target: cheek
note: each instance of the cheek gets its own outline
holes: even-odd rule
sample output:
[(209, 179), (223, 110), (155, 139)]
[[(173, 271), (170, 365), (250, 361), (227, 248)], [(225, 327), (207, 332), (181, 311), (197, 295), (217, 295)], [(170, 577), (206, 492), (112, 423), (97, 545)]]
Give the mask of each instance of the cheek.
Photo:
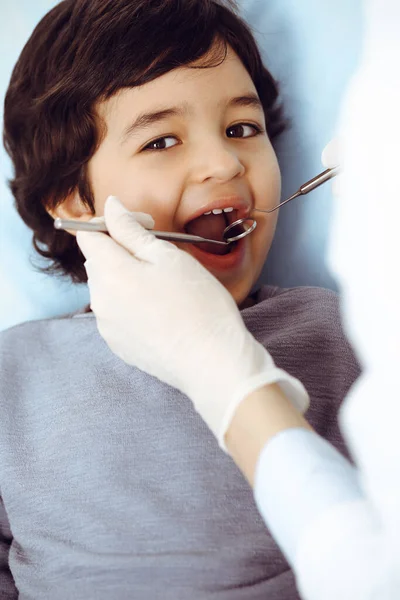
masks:
[(271, 146), (270, 152), (266, 152), (263, 157), (260, 157), (253, 171), (252, 183), (255, 205), (256, 208), (265, 209), (267, 210), (274, 207), (279, 203), (281, 194), (281, 176), (278, 162), (275, 154)]
[(117, 195), (126, 208), (132, 212), (139, 211), (150, 213), (156, 221), (157, 227), (164, 222), (168, 223), (166, 216), (170, 217), (175, 211), (176, 199), (180, 197), (177, 182), (177, 178), (173, 178), (169, 172), (163, 177), (154, 175), (153, 170), (141, 168), (136, 168), (130, 163), (97, 160), (101, 157), (96, 157), (89, 166), (88, 173), (94, 195), (96, 215), (100, 216), (104, 214), (104, 204), (109, 195)]
[[(274, 151), (270, 143), (264, 155), (260, 157), (254, 174), (253, 183), (253, 188), (255, 208), (268, 210), (278, 205), (280, 201), (281, 193), (281, 176), (278, 162)], [(260, 212), (254, 212), (253, 215), (257, 222), (257, 227), (254, 233), (253, 242), (253, 258), (255, 266), (262, 268), (271, 246), (274, 236), (278, 220), (279, 210), (272, 213), (267, 214)]]
[(252, 284), (259, 278), (268, 256), (273, 240), (277, 222), (277, 213), (273, 213), (270, 215), (266, 215), (261, 218), (257, 217), (257, 227), (252, 235), (249, 259), (248, 270), (252, 278)]
[(278, 216), (278, 211), (277, 211), (268, 215), (262, 215), (259, 213), (260, 216), (254, 215), (257, 222), (257, 227), (255, 231), (256, 235), (254, 237), (256, 248), (262, 253), (269, 250), (275, 233), (277, 224)]
[(101, 148), (89, 163), (87, 172), (94, 197), (96, 213), (98, 215), (104, 215), (104, 205), (106, 200), (109, 195), (114, 195), (119, 197), (123, 203), (125, 203), (124, 196), (127, 195), (123, 193), (126, 187), (124, 172), (113, 158), (112, 156), (108, 155), (103, 148)]

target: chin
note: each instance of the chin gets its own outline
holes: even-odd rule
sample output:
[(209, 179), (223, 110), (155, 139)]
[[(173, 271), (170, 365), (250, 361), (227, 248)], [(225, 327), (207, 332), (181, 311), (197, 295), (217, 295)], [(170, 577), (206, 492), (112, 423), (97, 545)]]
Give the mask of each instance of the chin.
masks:
[(239, 309), (246, 308), (245, 306), (255, 304), (249, 296), (251, 290), (253, 285), (253, 281), (250, 282), (242, 280), (242, 281), (229, 285), (223, 285), (232, 296)]

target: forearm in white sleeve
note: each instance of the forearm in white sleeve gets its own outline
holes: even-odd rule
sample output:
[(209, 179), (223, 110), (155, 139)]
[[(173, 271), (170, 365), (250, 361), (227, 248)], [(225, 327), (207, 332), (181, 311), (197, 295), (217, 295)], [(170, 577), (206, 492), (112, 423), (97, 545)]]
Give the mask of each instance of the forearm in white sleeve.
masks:
[(258, 508), (272, 534), (294, 571), (298, 588), (304, 600), (394, 600), (399, 598), (400, 584), (400, 575), (397, 537), (383, 527), (378, 514), (360, 486), (358, 471), (334, 448), (314, 432), (303, 429), (290, 429), (277, 434), (265, 447), (260, 456), (256, 470), (254, 494)]
[(364, 49), (364, 58), (358, 75), (347, 96), (342, 116), (340, 132), (344, 142), (342, 150), (345, 166), (341, 184), (343, 191), (336, 203), (329, 259), (331, 269), (337, 277), (341, 287), (343, 312), (348, 336), (358, 354), (364, 370), (363, 377), (351, 391), (339, 415), (340, 423), (350, 449), (360, 471), (363, 487), (389, 529), (400, 531), (400, 447), (399, 442), (400, 400), (399, 383), (400, 347), (399, 272), (400, 250), (399, 239), (400, 225), (399, 176), (400, 146), (400, 3), (396, 0), (369, 0), (366, 9), (367, 34)]
[(285, 430), (279, 433), (268, 442), (260, 455), (256, 470), (254, 492), (257, 505), (274, 538), (279, 545), (290, 565), (294, 567), (299, 540), (304, 536), (311, 524), (335, 505), (360, 500), (364, 496), (359, 484), (357, 470), (333, 446), (314, 432), (302, 428)]
[(293, 567), (300, 593), (305, 600), (398, 600), (400, 596), (400, 397), (398, 375), (400, 360), (399, 262), (400, 214), (399, 188), (400, 128), (400, 3), (396, 0), (370, 0), (365, 3), (366, 35), (360, 68), (347, 93), (341, 115), (339, 133), (342, 143), (340, 196), (336, 203), (329, 259), (329, 264), (341, 287), (343, 316), (347, 333), (363, 365), (363, 375), (351, 390), (339, 414), (342, 431), (357, 466), (357, 472), (311, 432), (304, 432), (302, 441), (289, 431), (271, 440), (260, 457), (256, 475), (255, 497), (265, 520)]

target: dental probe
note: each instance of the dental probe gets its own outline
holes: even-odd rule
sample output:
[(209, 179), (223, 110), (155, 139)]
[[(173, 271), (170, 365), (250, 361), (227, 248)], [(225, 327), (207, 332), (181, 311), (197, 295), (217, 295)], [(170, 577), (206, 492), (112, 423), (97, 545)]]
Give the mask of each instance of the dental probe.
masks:
[[(272, 213), (284, 205), (301, 195), (307, 194), (332, 178), (339, 174), (339, 167), (334, 167), (326, 170), (302, 185), (295, 194), (290, 197), (273, 208), (268, 210), (263, 209), (253, 208), (251, 212), (257, 211), (265, 213)], [(243, 221), (249, 219), (240, 219), (225, 228), (223, 235), (224, 239), (231, 239), (227, 237), (231, 229), (243, 223)], [(244, 233), (245, 236), (251, 233), (252, 229)], [(256, 221), (254, 221), (255, 225)]]
[(268, 210), (253, 208), (252, 211), (257, 211), (267, 213), (273, 212), (278, 209), (282, 206), (296, 198), (301, 195), (307, 194), (326, 182), (339, 174), (339, 167), (334, 167), (326, 170), (302, 185), (297, 192), (283, 202), (279, 204), (275, 207)]

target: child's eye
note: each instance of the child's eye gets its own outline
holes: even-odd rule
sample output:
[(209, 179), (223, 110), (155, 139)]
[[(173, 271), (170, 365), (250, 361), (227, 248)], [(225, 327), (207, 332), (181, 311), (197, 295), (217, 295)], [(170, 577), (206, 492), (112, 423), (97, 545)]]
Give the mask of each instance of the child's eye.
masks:
[[(241, 124), (234, 125), (228, 128), (227, 131), (228, 137), (234, 137), (243, 138), (254, 137), (262, 133), (263, 133), (263, 129), (255, 124), (239, 123)], [(143, 151), (164, 151), (172, 147), (173, 147), (179, 143), (174, 136), (164, 136), (150, 142), (143, 148)], [(167, 140), (171, 140), (177, 143), (168, 143)], [(246, 131), (250, 131), (250, 134), (246, 135)], [(234, 132), (231, 136), (231, 132)]]
[(172, 136), (166, 136), (157, 139), (151, 142), (144, 147), (143, 150), (156, 151), (160, 151), (165, 150), (172, 147), (177, 144), (168, 144), (167, 145), (166, 140), (173, 140), (177, 142), (176, 138)]
[[(241, 137), (245, 138), (250, 137), (254, 137), (262, 133), (263, 130), (258, 126), (253, 124), (243, 123), (231, 126), (227, 129), (227, 133), (228, 137)], [(246, 135), (246, 131), (250, 130), (250, 135)], [(233, 135), (230, 135), (231, 132), (237, 132), (233, 133)]]

